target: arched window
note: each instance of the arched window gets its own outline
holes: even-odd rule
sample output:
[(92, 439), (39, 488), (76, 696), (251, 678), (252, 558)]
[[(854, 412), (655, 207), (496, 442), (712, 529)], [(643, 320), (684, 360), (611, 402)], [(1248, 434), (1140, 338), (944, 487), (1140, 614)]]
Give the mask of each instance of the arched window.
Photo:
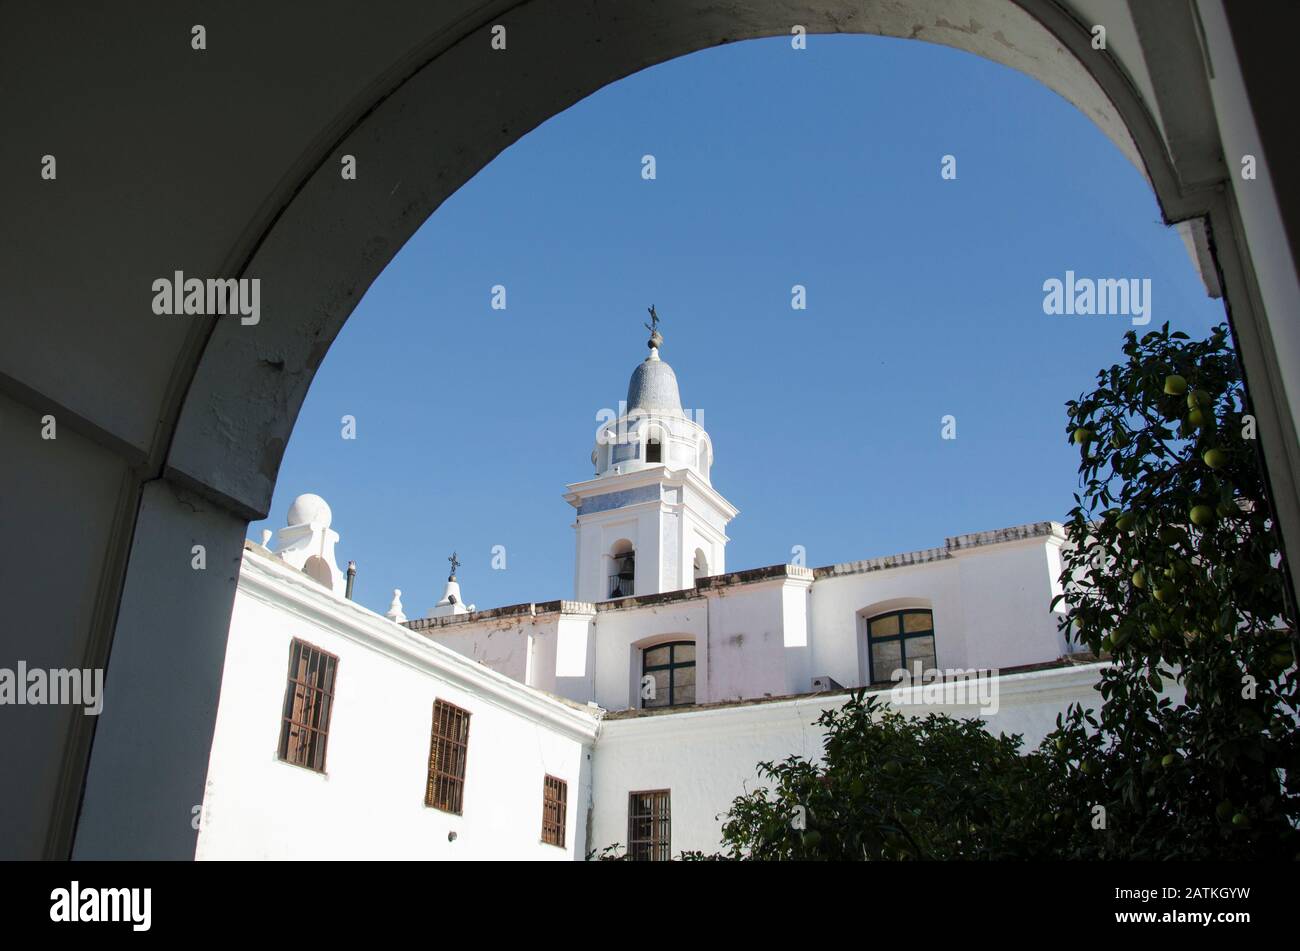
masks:
[(662, 443), (659, 434), (650, 435), (646, 448), (646, 463), (663, 463)]
[(642, 707), (649, 708), (693, 704), (695, 700), (695, 645), (693, 641), (678, 641), (645, 648), (642, 653)]
[(905, 609), (871, 617), (867, 622), (868, 649), (870, 665), (870, 682), (876, 683), (890, 680), (897, 669), (904, 669), (912, 676), (915, 672), (915, 664), (920, 663), (922, 672), (936, 667), (936, 654), (932, 611), (925, 609)]
[(630, 541), (622, 540), (614, 544), (611, 554), (611, 569), (609, 577), (609, 591), (608, 598), (612, 599), (633, 596), (635, 592), (635, 553)]

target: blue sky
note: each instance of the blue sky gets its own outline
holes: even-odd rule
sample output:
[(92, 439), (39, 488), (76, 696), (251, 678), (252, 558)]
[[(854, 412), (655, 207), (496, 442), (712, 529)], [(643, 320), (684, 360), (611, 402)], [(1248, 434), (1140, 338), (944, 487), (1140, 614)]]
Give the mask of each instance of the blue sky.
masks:
[[(1153, 194), (1141, 175), (1085, 116), (1035, 80), (965, 53), (912, 41), (856, 36), (815, 37), (799, 52), (785, 39), (743, 42), (673, 60), (604, 88), (516, 142), (436, 211), (375, 282), (333, 345), (309, 392), (281, 467), (271, 518), (249, 529), (279, 528), (295, 495), (316, 491), (332, 504), (341, 560), (358, 563), (356, 599), (382, 613), (399, 586), (408, 616), (422, 616), (440, 596), (452, 548), (460, 552), (463, 594), (480, 608), (573, 596), (573, 510), (561, 499), (565, 484), (589, 478), (597, 412), (624, 397), (629, 375), (645, 354), (645, 309), (656, 304), (685, 407), (701, 409), (715, 448), (713, 486), (741, 510), (729, 528), (728, 569), (784, 563), (797, 543), (814, 566), (940, 545), (945, 536), (1064, 516), (1076, 486), (1077, 453), (1064, 441), (1064, 405), (1118, 357), (1128, 317), (1046, 317), (1042, 282), (1066, 275), (1152, 279), (1152, 318), (1201, 337), (1224, 316), (1221, 304), (1206, 297), (1180, 238), (1162, 224)], [(790, 308), (793, 284), (807, 286), (807, 310)], [(490, 288), (507, 287), (507, 310), (490, 309)], [(957, 180), (939, 176), (944, 154), (957, 157)], [(493, 545), (507, 548), (506, 571), (490, 568)], [(344, 414), (357, 417), (357, 439), (340, 438)], [(657, 179), (641, 179), (641, 156), (656, 157)], [(940, 438), (944, 415), (956, 416), (957, 439)]]

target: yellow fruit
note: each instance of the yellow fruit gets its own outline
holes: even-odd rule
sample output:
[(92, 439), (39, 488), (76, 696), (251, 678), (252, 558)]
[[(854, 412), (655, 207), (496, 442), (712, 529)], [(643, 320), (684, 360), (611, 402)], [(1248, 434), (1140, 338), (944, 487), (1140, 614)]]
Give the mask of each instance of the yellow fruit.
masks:
[(1206, 421), (1203, 412), (1198, 408), (1190, 411), (1188, 415), (1188, 422), (1193, 426), (1199, 428), (1203, 427)]
[(1134, 515), (1130, 513), (1123, 513), (1116, 521), (1117, 528), (1122, 531), (1127, 532), (1133, 529), (1136, 520)]
[(1221, 468), (1227, 461), (1227, 453), (1223, 450), (1219, 448), (1212, 448), (1203, 454), (1203, 461), (1207, 467), (1216, 470)]
[(1141, 589), (1145, 587), (1146, 580), (1144, 572), (1140, 571), (1135, 571), (1131, 579), (1134, 588)]
[(1082, 445), (1090, 441), (1092, 437), (1092, 432), (1084, 427), (1079, 427), (1074, 430), (1073, 435), (1073, 439), (1076, 444)]
[(1179, 757), (1177, 753), (1169, 753), (1164, 756), (1161, 761), (1161, 765), (1166, 768), (1169, 768), (1177, 764)]
[(1204, 527), (1212, 524), (1215, 520), (1215, 513), (1214, 509), (1207, 505), (1202, 505), (1193, 506), (1190, 512), (1190, 519), (1192, 523), (1200, 527)]
[(1174, 374), (1166, 377), (1164, 384), (1164, 392), (1168, 395), (1181, 395), (1185, 393), (1187, 389), (1187, 382), (1184, 377)]

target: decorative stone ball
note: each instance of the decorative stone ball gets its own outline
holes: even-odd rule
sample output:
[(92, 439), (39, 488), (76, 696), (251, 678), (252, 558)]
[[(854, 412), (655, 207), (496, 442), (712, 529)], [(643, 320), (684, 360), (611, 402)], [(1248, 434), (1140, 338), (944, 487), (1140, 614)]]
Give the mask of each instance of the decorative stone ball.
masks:
[(316, 523), (328, 528), (332, 520), (332, 511), (324, 499), (317, 495), (308, 493), (298, 496), (290, 507), (287, 520), (287, 526), (295, 526)]

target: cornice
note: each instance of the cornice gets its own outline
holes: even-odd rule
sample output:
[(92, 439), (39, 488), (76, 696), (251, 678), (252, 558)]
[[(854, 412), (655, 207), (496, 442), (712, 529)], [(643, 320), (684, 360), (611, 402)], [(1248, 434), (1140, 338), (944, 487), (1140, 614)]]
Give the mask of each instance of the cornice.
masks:
[(347, 599), (340, 598), (299, 571), (247, 550), (242, 561), (238, 591), (267, 605), (283, 610), (408, 666), (437, 677), (513, 713), (549, 725), (570, 738), (588, 744), (595, 740), (599, 712), (549, 695), (518, 682)]

